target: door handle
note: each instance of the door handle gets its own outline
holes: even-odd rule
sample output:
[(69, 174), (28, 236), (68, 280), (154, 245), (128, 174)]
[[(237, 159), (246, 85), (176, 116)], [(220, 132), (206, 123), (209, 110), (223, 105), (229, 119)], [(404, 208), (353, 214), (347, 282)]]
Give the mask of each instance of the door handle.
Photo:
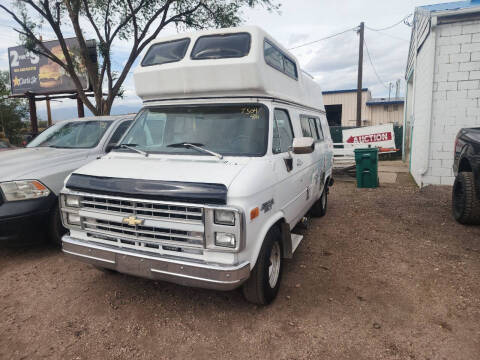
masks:
[(303, 165), (303, 161), (302, 161), (299, 159), (297, 159), (297, 166), (302, 166)]

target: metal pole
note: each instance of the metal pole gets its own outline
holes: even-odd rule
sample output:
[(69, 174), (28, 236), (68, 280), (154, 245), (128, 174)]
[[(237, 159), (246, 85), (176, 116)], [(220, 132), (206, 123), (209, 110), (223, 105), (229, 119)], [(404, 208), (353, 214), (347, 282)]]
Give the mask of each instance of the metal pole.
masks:
[(360, 26), (358, 31), (360, 36), (359, 45), (359, 56), (358, 69), (357, 92), (357, 109), (356, 126), (359, 127), (362, 125), (361, 119), (362, 121), (362, 91), (363, 69), (363, 58), (364, 36), (364, 22), (360, 22)]
[(48, 127), (52, 126), (52, 120), (50, 104), (50, 99), (48, 96), (46, 99), (47, 117), (47, 121)]
[(84, 106), (82, 100), (77, 96), (77, 105), (78, 117), (81, 118), (85, 117), (84, 110)]
[(30, 117), (32, 133), (35, 135), (39, 134), (38, 133), (38, 125), (36, 109), (35, 96), (32, 94), (28, 94), (29, 103)]

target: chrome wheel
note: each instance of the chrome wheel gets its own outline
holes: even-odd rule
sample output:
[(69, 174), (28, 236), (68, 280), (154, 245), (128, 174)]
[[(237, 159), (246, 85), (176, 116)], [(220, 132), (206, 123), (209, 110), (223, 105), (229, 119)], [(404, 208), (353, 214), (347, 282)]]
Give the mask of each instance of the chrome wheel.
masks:
[(273, 244), (270, 255), (269, 278), (269, 283), (271, 288), (275, 287), (278, 281), (280, 272), (281, 260), (281, 253), (279, 243), (275, 241)]
[(324, 189), (324, 190), (321, 197), (321, 203), (322, 209), (325, 209), (326, 207), (326, 203), (327, 199), (326, 194), (326, 189)]

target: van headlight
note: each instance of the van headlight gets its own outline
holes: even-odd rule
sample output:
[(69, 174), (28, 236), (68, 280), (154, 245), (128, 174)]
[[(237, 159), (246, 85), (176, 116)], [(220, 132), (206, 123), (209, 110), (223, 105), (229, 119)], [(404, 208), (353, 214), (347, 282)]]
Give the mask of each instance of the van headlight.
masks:
[(40, 181), (34, 180), (23, 180), (21, 181), (15, 181), (0, 183), (0, 187), (4, 195), (6, 201), (15, 201), (35, 199), (50, 196), (50, 190), (44, 185)]
[(224, 247), (235, 248), (236, 246), (236, 239), (235, 234), (219, 232), (215, 232), (215, 245), (218, 246)]
[(235, 212), (228, 210), (215, 210), (214, 213), (214, 220), (215, 224), (223, 225), (227, 225), (234, 226), (235, 224)]
[(80, 196), (76, 195), (65, 195), (65, 203), (67, 207), (73, 207), (77, 208), (80, 207)]

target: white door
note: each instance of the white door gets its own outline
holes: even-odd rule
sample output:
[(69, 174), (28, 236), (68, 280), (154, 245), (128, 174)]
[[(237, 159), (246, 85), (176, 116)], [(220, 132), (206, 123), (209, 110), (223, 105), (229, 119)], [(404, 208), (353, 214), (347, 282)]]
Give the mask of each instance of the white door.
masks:
[(295, 137), (289, 112), (285, 109), (274, 109), (272, 150), (274, 165), (274, 169), (277, 179), (277, 183), (275, 189), (275, 200), (284, 212), (286, 220), (292, 228), (297, 223), (304, 214), (303, 212), (305, 207), (307, 186), (303, 175), (305, 167), (307, 163), (304, 155), (300, 155), (294, 154), (288, 151), (293, 142), (293, 138)]

